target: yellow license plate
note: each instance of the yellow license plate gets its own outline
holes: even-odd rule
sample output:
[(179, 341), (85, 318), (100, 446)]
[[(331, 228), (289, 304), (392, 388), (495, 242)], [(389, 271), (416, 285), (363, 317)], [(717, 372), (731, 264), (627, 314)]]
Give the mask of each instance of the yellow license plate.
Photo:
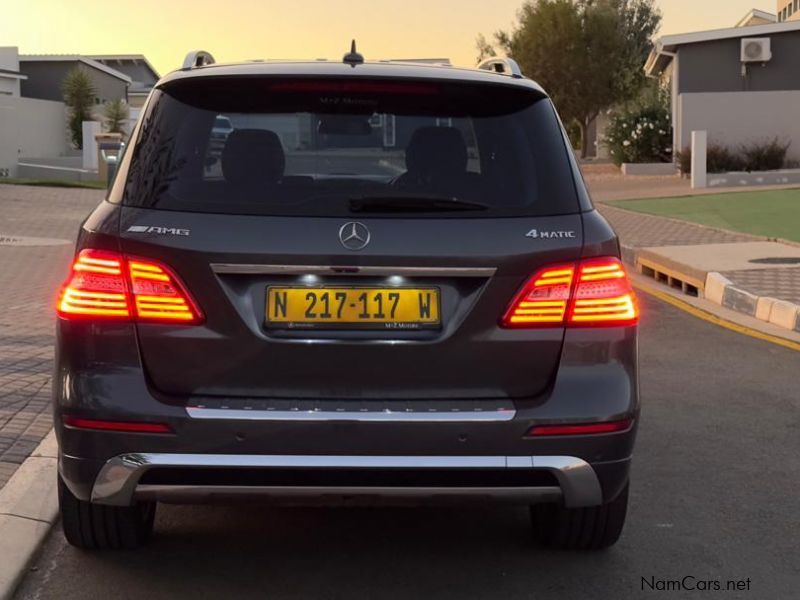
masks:
[(384, 329), (411, 329), (438, 328), (440, 324), (440, 296), (438, 288), (320, 287), (271, 287), (267, 287), (266, 314), (266, 326), (273, 328)]

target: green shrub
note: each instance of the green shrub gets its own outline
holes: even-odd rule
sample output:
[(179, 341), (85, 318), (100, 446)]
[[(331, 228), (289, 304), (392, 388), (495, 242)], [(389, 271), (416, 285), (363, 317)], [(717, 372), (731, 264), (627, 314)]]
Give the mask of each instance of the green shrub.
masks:
[(747, 170), (744, 162), (740, 156), (728, 148), (718, 144), (711, 144), (707, 149), (707, 171), (711, 173), (719, 173), (740, 171)]
[[(710, 144), (707, 149), (707, 173), (739, 172), (743, 171), (750, 172), (759, 171), (776, 170), (784, 168), (791, 168), (791, 162), (785, 159), (790, 143), (783, 144), (777, 138), (768, 142), (759, 142), (741, 145), (738, 152), (716, 143)], [(691, 174), (691, 148), (687, 146), (676, 155), (677, 163), (682, 174), (687, 175)]]
[(69, 110), (68, 127), (72, 144), (75, 148), (79, 149), (83, 148), (82, 129), (82, 123), (91, 119), (96, 89), (88, 73), (80, 67), (75, 67), (67, 73), (62, 84), (62, 90), (65, 104)]
[(778, 138), (767, 142), (753, 143), (741, 146), (740, 151), (747, 171), (762, 171), (783, 169), (786, 164), (786, 155), (791, 143), (781, 143)]
[(125, 138), (126, 134), (125, 127), (130, 115), (128, 107), (125, 101), (121, 99), (117, 99), (106, 103), (104, 106), (104, 117), (106, 128), (109, 133), (120, 133)]
[(675, 157), (676, 163), (681, 174), (687, 176), (691, 174), (691, 148), (687, 146), (675, 153)]
[(608, 148), (613, 162), (617, 165), (625, 163), (672, 162), (672, 131), (668, 98), (665, 92), (659, 91), (637, 105), (612, 112), (609, 121), (603, 141)]
[[(721, 145), (712, 143), (707, 148), (707, 173), (722, 173), (746, 170), (743, 159), (726, 147)], [(687, 175), (691, 174), (691, 160), (692, 156), (691, 147), (687, 146), (681, 151), (677, 153), (677, 160), (679, 168), (682, 174)]]

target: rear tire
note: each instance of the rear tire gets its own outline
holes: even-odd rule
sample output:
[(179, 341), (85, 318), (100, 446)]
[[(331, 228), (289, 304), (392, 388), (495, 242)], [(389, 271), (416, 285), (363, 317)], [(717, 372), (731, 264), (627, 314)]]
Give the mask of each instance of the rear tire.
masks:
[(58, 481), (59, 504), (63, 531), (68, 542), (72, 545), (85, 550), (133, 549), (145, 542), (153, 532), (156, 502), (138, 503), (129, 507), (106, 506), (81, 500), (74, 496), (59, 476)]
[(610, 547), (618, 541), (623, 529), (627, 511), (629, 486), (627, 484), (616, 498), (610, 502), (596, 507), (574, 508), (567, 508), (557, 504), (531, 505), (531, 517), (534, 538), (539, 543), (550, 548), (568, 550), (598, 550)]

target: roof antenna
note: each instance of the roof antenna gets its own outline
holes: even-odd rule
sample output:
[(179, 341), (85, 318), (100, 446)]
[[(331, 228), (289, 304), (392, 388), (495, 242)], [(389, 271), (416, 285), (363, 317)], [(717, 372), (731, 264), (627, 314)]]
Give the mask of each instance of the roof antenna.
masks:
[(356, 51), (356, 42), (354, 38), (351, 43), (351, 47), (350, 52), (344, 55), (343, 60), (344, 63), (349, 65), (354, 68), (359, 64), (364, 64), (364, 58), (361, 54)]

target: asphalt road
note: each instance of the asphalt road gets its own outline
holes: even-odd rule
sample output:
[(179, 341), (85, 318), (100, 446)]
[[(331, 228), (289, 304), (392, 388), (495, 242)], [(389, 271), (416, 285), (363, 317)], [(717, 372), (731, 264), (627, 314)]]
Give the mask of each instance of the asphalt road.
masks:
[[(257, 507), (159, 507), (154, 540), (140, 551), (103, 554), (84, 553), (67, 546), (57, 527), (16, 597), (30, 599), (113, 598), (317, 598), (348, 599), (375, 598), (586, 598), (699, 597), (785, 599), (800, 597), (800, 392), (800, 353), (714, 326), (663, 303), (644, 297), (641, 349), (643, 412), (633, 477), (631, 505), (626, 530), (617, 546), (603, 553), (549, 552), (531, 545), (525, 508), (382, 508), (286, 509)], [(685, 577), (684, 583), (702, 587), (702, 581), (741, 581), (749, 592), (650, 591), (643, 578), (659, 589)]]

